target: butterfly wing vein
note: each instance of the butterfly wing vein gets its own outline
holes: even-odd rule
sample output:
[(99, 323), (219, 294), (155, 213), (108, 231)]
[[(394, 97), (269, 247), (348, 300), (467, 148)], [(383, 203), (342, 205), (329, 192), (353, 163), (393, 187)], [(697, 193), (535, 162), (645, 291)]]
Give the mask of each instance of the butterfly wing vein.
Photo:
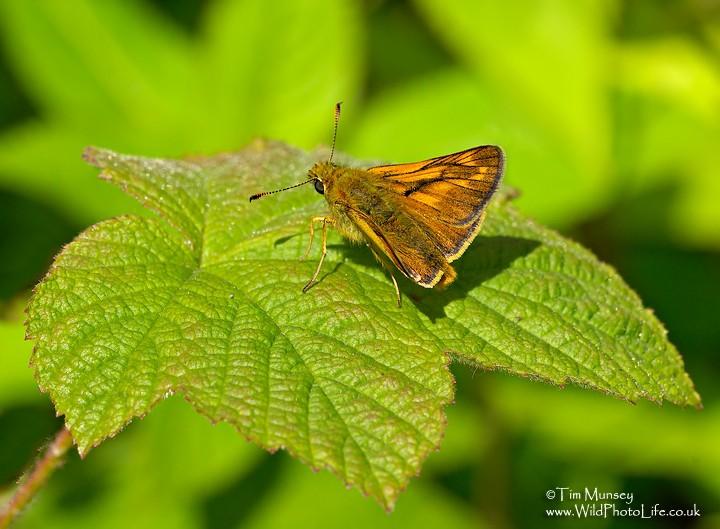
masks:
[(420, 162), (371, 167), (368, 171), (383, 177), (387, 184), (399, 197), (403, 212), (411, 217), (433, 241), (449, 263), (461, 256), (480, 230), (488, 203), (499, 185), (504, 170), (504, 154), (498, 146), (486, 145)]

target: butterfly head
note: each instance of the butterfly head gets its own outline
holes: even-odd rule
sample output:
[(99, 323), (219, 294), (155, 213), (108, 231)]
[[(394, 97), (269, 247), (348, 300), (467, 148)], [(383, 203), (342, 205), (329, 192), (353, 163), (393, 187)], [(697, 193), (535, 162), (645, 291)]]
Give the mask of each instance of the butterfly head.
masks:
[(318, 162), (308, 171), (308, 178), (313, 182), (315, 190), (320, 194), (324, 195), (327, 188), (332, 186), (335, 180), (334, 176), (337, 170), (337, 166), (331, 162)]

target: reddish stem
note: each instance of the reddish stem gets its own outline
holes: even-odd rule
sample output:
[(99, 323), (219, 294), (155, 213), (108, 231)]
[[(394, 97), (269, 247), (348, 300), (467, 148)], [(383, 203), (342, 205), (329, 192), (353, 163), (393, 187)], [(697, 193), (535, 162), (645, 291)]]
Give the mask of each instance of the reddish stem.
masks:
[(61, 463), (65, 454), (73, 444), (73, 440), (69, 431), (63, 427), (58, 433), (54, 439), (47, 447), (43, 455), (36, 463), (33, 469), (20, 482), (14, 494), (0, 512), (0, 529), (6, 529), (10, 524), (30, 501), (41, 487), (45, 484), (52, 473)]

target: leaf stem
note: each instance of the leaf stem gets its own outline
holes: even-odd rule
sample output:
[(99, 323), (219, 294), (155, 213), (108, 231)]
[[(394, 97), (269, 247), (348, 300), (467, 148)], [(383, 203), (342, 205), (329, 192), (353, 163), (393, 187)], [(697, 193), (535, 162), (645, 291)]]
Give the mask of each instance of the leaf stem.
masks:
[(45, 484), (52, 473), (61, 463), (65, 454), (73, 444), (73, 440), (69, 431), (64, 426), (57, 434), (54, 439), (47, 447), (44, 453), (27, 476), (21, 480), (14, 494), (0, 512), (0, 529), (6, 529), (38, 491)]

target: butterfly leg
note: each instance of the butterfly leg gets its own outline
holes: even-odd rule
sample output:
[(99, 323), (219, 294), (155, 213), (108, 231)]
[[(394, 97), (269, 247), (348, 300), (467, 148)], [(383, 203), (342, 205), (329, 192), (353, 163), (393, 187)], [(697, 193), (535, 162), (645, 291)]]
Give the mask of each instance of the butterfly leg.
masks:
[(401, 293), (400, 293), (398, 285), (393, 273), (391, 272), (390, 271), (391, 278), (393, 282), (396, 294), (397, 304), (398, 308), (402, 308), (402, 304)]
[(322, 221), (322, 250), (321, 257), (314, 274), (308, 283), (303, 287), (303, 293), (307, 292), (316, 282), (317, 276), (318, 276), (325, 258), (327, 251), (327, 228), (328, 224), (334, 224), (334, 220), (330, 217), (316, 217), (312, 219), (314, 221), (317, 219)]
[(326, 217), (322, 216), (313, 216), (310, 221), (310, 238), (308, 246), (301, 260), (305, 260), (308, 256), (311, 250), (314, 238), (315, 228), (315, 223), (319, 221), (324, 221)]

